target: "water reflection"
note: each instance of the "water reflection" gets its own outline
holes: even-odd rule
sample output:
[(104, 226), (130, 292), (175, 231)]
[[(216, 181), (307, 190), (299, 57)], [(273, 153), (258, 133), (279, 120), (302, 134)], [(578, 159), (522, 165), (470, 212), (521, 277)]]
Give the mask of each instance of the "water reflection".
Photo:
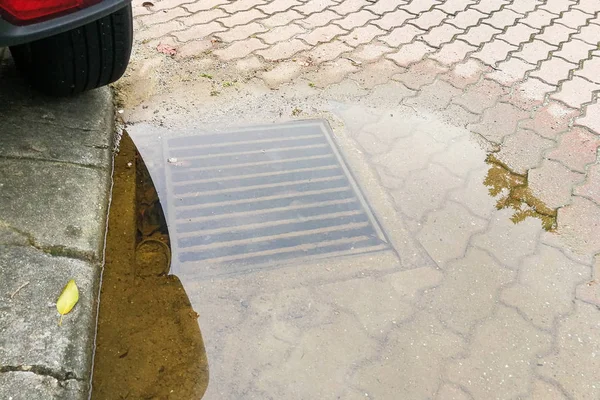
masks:
[[(198, 316), (212, 372), (205, 399), (322, 398), (433, 398), (442, 372), (442, 361), (457, 355), (466, 345), (462, 337), (449, 329), (436, 313), (445, 307), (459, 311), (465, 330), (493, 308), (489, 291), (477, 281), (477, 277), (503, 273), (502, 268), (492, 269), (487, 254), (471, 250), (470, 238), (484, 231), (498, 208), (511, 207), (520, 212), (514, 222), (533, 213), (516, 205), (517, 198), (538, 212), (544, 209), (519, 188), (526, 182), (486, 163), (486, 147), (474, 141), (469, 132), (408, 108), (380, 109), (354, 104), (328, 104), (328, 119), (334, 128), (331, 141), (317, 134), (296, 131), (288, 126), (274, 136), (271, 127), (238, 128), (259, 117), (278, 123), (282, 117), (267, 116), (259, 106), (236, 119), (224, 116), (197, 130), (190, 127), (164, 128), (139, 123), (128, 128), (153, 176), (161, 202), (165, 207), (173, 249), (172, 271), (181, 281)], [(473, 308), (462, 286), (442, 292), (449, 297), (437, 304), (436, 289), (442, 282), (445, 267), (466, 255), (475, 284), (469, 290), (481, 297), (482, 306)], [(535, 224), (520, 224), (519, 229), (532, 238), (512, 245), (534, 242), (541, 227)], [(508, 228), (499, 223), (502, 238), (511, 236), (512, 223)], [(486, 246), (486, 234), (481, 235), (480, 246)]]
[[(322, 122), (310, 121), (298, 124), (213, 131), (170, 130), (138, 125), (129, 128), (158, 186), (158, 192), (165, 207), (174, 253), (171, 272), (181, 279), (199, 318), (211, 367), (211, 378), (205, 399), (274, 398), (329, 398), (331, 393), (344, 393), (347, 389), (347, 376), (354, 363), (376, 349), (369, 341), (369, 335), (357, 326), (352, 311), (331, 302), (343, 293), (351, 294), (365, 283), (360, 277), (377, 273), (387, 274), (413, 267), (409, 260), (422, 251), (405, 231), (402, 246), (413, 246), (414, 250), (400, 256), (392, 246), (398, 240), (401, 224), (395, 223), (395, 238), (387, 238)], [(392, 317), (393, 310), (410, 310), (395, 294), (394, 301), (386, 312), (364, 321), (382, 329), (389, 329), (400, 316)], [(367, 293), (353, 306), (374, 309), (385, 299), (373, 293)], [(336, 282), (348, 280), (339, 294)], [(387, 292), (393, 296), (394, 289), (389, 285)]]

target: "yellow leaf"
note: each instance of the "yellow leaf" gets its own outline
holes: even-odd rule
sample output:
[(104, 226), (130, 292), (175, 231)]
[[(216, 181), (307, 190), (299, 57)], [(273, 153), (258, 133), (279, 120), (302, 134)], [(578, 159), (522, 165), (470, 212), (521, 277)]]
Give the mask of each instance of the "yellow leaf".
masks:
[(58, 311), (61, 315), (59, 322), (59, 327), (62, 323), (63, 316), (71, 311), (79, 299), (79, 292), (74, 280), (70, 280), (66, 285), (63, 290), (57, 301), (56, 306)]

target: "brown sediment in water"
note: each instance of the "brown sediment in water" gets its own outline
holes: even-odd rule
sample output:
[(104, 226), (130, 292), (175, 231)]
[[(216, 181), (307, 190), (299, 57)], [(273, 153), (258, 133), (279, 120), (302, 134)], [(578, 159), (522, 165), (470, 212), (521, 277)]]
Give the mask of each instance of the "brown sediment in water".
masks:
[(488, 186), (490, 195), (494, 197), (501, 195), (496, 202), (496, 208), (500, 210), (510, 208), (515, 210), (510, 220), (516, 224), (523, 221), (528, 217), (536, 218), (541, 220), (543, 228), (548, 231), (553, 231), (557, 228), (556, 210), (548, 207), (539, 199), (532, 194), (528, 184), (527, 176), (514, 173), (495, 157), (491, 153), (485, 161), (491, 166), (483, 183)]
[(124, 134), (119, 153), (115, 158), (114, 184), (106, 246), (106, 259), (103, 276), (94, 366), (92, 399), (201, 399), (208, 383), (208, 365), (196, 314), (178, 278), (167, 274), (170, 263), (170, 251), (168, 238), (160, 205), (149, 176), (130, 138)]

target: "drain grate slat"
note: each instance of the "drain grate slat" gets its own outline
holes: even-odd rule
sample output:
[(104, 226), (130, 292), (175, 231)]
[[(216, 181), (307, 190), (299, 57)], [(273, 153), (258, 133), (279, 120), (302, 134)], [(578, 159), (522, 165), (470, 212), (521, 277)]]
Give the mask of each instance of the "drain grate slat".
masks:
[(327, 146), (326, 140), (322, 137), (318, 137), (299, 138), (292, 140), (288, 140), (282, 139), (256, 142), (248, 141), (240, 143), (216, 146), (178, 149), (172, 151), (171, 155), (180, 159), (192, 158), (213, 157), (217, 154), (225, 155), (248, 154), (271, 151), (269, 152), (291, 149), (319, 147)]
[(317, 129), (310, 129), (309, 124), (295, 127), (293, 126), (282, 127), (276, 125), (264, 127), (265, 129), (256, 130), (255, 128), (241, 129), (234, 132), (229, 132), (206, 134), (169, 139), (167, 144), (169, 149), (186, 148), (193, 146), (203, 146), (211, 144), (217, 144), (243, 142), (266, 140), (275, 140), (288, 137), (304, 137), (317, 135), (323, 137), (318, 130), (319, 123), (312, 123)]
[(295, 154), (299, 151), (303, 151), (315, 149), (327, 149), (327, 143), (317, 143), (319, 144), (314, 144), (299, 146), (290, 146), (274, 148), (265, 148), (257, 150), (233, 151), (236, 149), (230, 149), (226, 152), (216, 153), (211, 152), (207, 154), (200, 154), (184, 157), (179, 157), (182, 161), (212, 159), (225, 160), (236, 159), (234, 160), (251, 158), (259, 156), (258, 160), (265, 159), (279, 159), (278, 157), (283, 154)]
[(275, 185), (267, 184), (263, 187), (243, 190), (235, 190), (222, 193), (217, 193), (197, 195), (193, 193), (188, 195), (179, 196), (181, 205), (185, 206), (245, 199), (250, 200), (256, 200), (261, 198), (292, 193), (302, 194), (304, 192), (310, 192), (334, 188), (349, 188), (348, 183), (345, 177), (341, 177), (313, 180), (288, 184), (279, 184)]
[(330, 159), (334, 161), (334, 156), (331, 154), (326, 154), (322, 155), (308, 156), (291, 158), (282, 160), (277, 159), (258, 162), (254, 162), (231, 165), (222, 165), (199, 167), (198, 168), (187, 165), (186, 172), (200, 172), (215, 171), (219, 173), (224, 172), (226, 175), (230, 170), (232, 174), (236, 173), (235, 170), (240, 171), (246, 171), (253, 168), (259, 168), (265, 166), (271, 166), (276, 169), (285, 168), (280, 166), (280, 164), (293, 163), (297, 161), (306, 162), (310, 162), (314, 160)]
[(294, 194), (277, 195), (264, 197), (260, 200), (233, 200), (228, 202), (203, 204), (192, 206), (180, 206), (177, 210), (176, 218), (189, 220), (195, 217), (216, 216), (231, 213), (258, 211), (264, 211), (275, 208), (290, 206), (297, 204), (312, 204), (329, 201), (353, 199), (354, 194), (351, 188), (347, 187), (342, 187), (316, 192), (306, 192), (300, 195)]
[(217, 232), (199, 232), (201, 235), (192, 236), (188, 233), (180, 236), (178, 243), (179, 247), (186, 247), (196, 245), (218, 242), (224, 242), (248, 239), (254, 239), (272, 236), (299, 233), (306, 231), (320, 232), (318, 230), (343, 229), (346, 224), (364, 223), (368, 222), (368, 218), (362, 214), (355, 212), (344, 213), (347, 215), (338, 215), (327, 218), (313, 217), (310, 221), (296, 222), (278, 221), (265, 224), (256, 224), (260, 226), (241, 226), (234, 229), (221, 230)]
[(198, 232), (212, 229), (233, 228), (239, 228), (247, 225), (275, 221), (285, 221), (302, 219), (306, 219), (316, 215), (326, 216), (332, 214), (351, 211), (360, 211), (361, 205), (353, 199), (349, 201), (324, 205), (320, 204), (316, 205), (314, 204), (306, 205), (290, 208), (278, 208), (274, 210), (268, 210), (265, 212), (256, 212), (240, 214), (230, 217), (228, 213), (224, 215), (228, 218), (214, 218), (196, 222), (179, 223), (177, 227), (177, 232), (183, 233), (190, 232)]
[(337, 168), (313, 170), (310, 171), (304, 170), (297, 172), (291, 172), (255, 177), (207, 182), (196, 183), (193, 181), (174, 184), (175, 194), (184, 194), (192, 192), (199, 193), (237, 189), (234, 191), (255, 187), (264, 187), (269, 185), (284, 184), (290, 184), (296, 182), (302, 182), (321, 181), (327, 178), (343, 177), (343, 172), (338, 166)]
[(389, 248), (388, 242), (333, 142), (329, 128), (323, 121), (306, 121), (286, 124), (247, 128), (229, 132), (205, 134), (166, 140), (165, 155), (171, 161), (167, 165), (167, 189), (173, 200), (168, 203), (168, 214), (175, 257), (180, 263), (173, 266), (175, 274), (179, 270), (204, 276), (237, 273), (300, 257), (352, 254), (359, 252), (381, 251)]
[(289, 171), (315, 168), (338, 167), (335, 159), (330, 155), (326, 155), (322, 157), (306, 159), (298, 159), (290, 161), (276, 162), (252, 166), (248, 166), (229, 168), (224, 168), (194, 171), (196, 170), (187, 170), (184, 172), (179, 172), (173, 173), (173, 182), (192, 180), (236, 178), (249, 175), (252, 176), (263, 174), (267, 174), (280, 173)]
[(297, 236), (286, 238), (280, 238), (267, 241), (258, 242), (247, 244), (230, 246), (213, 249), (208, 249), (201, 251), (195, 251), (196, 256), (196, 260), (207, 260), (212, 258), (227, 257), (237, 255), (247, 254), (274, 249), (280, 250), (293, 247), (298, 247), (298, 240), (302, 240), (303, 245), (312, 245), (313, 248), (318, 248), (322, 243), (338, 239), (355, 238), (361, 240), (365, 240), (369, 238), (366, 234), (369, 233), (369, 227), (365, 225), (361, 227), (339, 231), (327, 232), (319, 234), (309, 234), (302, 236)]
[[(197, 174), (195, 177), (191, 174), (186, 180), (191, 183), (199, 183), (216, 182), (229, 181), (241, 179), (259, 178), (266, 177), (273, 177), (281, 175), (287, 175), (293, 173), (312, 171), (323, 171), (335, 169), (339, 169), (338, 165), (332, 164), (328, 165), (322, 166), (316, 166), (313, 168), (306, 168), (292, 169), (284, 171), (279, 170), (259, 173), (241, 173), (238, 175), (233, 176), (215, 177), (206, 178)], [(174, 185), (177, 185), (177, 182), (173, 182)]]
[(259, 165), (264, 162), (271, 161), (282, 161), (300, 157), (308, 153), (312, 155), (323, 156), (330, 152), (326, 144), (322, 145), (306, 146), (305, 147), (265, 152), (260, 151), (238, 154), (219, 154), (218, 157), (206, 157), (195, 159), (186, 159), (181, 162), (191, 168), (218, 167), (234, 166), (242, 164), (249, 166)]

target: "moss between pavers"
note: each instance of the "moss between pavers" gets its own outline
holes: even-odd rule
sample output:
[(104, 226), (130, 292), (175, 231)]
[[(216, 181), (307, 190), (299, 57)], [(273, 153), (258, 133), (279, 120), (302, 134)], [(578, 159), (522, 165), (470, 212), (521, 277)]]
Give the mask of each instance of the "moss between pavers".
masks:
[(533, 195), (528, 185), (527, 176), (518, 174), (512, 171), (492, 154), (489, 154), (485, 162), (491, 166), (483, 183), (488, 186), (490, 195), (494, 197), (501, 195), (497, 200), (496, 207), (498, 210), (510, 208), (514, 210), (511, 222), (518, 223), (529, 217), (538, 218), (542, 223), (542, 227), (548, 231), (554, 231), (557, 226), (557, 210), (550, 208), (539, 199)]

